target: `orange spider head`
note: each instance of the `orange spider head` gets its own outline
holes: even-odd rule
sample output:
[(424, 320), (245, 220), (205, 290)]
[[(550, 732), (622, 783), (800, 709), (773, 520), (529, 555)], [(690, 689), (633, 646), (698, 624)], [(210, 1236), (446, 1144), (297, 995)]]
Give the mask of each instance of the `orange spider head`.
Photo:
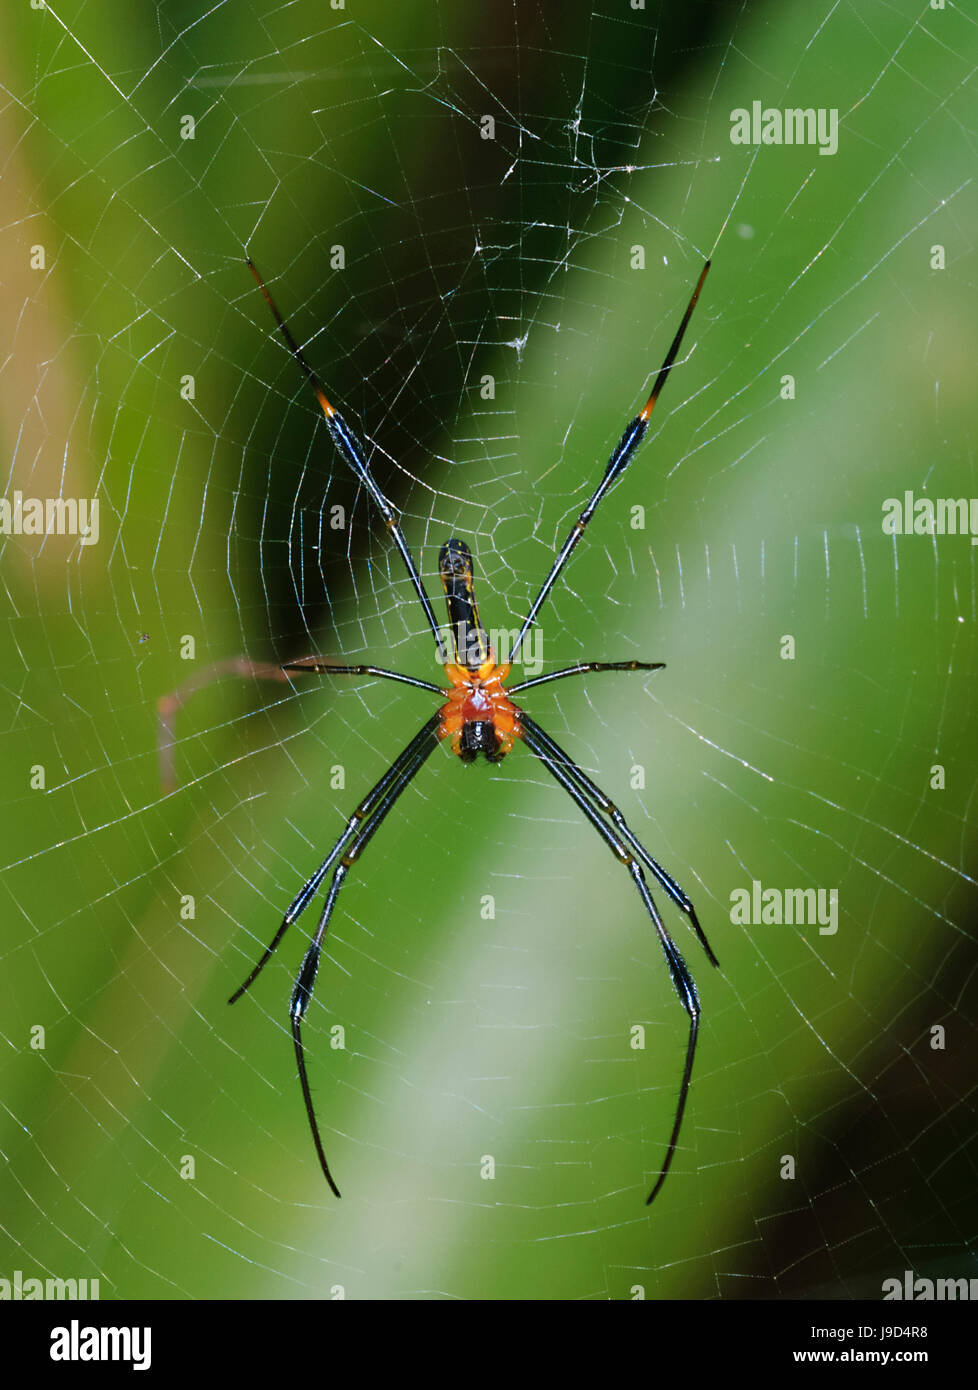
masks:
[(444, 668), (449, 682), (448, 699), (440, 711), (442, 721), (438, 731), (439, 739), (451, 739), (452, 750), (465, 763), (473, 762), (480, 753), (490, 762), (497, 763), (512, 749), (514, 742), (523, 733), (519, 720), (520, 710), (506, 695), (503, 685), (510, 671), (509, 664), (497, 665), (491, 648), (487, 660), (474, 669), (450, 662)]

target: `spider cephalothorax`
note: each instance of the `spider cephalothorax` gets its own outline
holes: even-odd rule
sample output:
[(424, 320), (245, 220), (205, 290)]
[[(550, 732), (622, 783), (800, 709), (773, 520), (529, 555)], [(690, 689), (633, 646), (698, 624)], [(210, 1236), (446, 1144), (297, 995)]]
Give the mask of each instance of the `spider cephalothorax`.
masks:
[(440, 708), (441, 722), (438, 729), (439, 739), (451, 738), (451, 750), (467, 763), (472, 762), (480, 752), (492, 763), (498, 763), (511, 751), (515, 739), (521, 737), (520, 710), (507, 696), (503, 686), (510, 670), (509, 664), (496, 665), (491, 648), (488, 659), (474, 670), (452, 663), (445, 664), (445, 672), (451, 687), (448, 692), (448, 701)]

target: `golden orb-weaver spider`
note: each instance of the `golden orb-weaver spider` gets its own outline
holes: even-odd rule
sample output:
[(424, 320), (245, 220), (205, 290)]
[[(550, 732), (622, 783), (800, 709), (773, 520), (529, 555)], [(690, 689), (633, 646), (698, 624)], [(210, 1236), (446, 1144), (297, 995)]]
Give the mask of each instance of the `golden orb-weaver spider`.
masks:
[(305, 1107), (321, 1168), (335, 1196), (340, 1196), (326, 1159), (308, 1081), (300, 1027), (314, 987), (325, 934), (346, 875), (414, 776), (442, 739), (464, 763), (482, 757), (498, 764), (521, 740), (564, 788), (632, 877), (659, 939), (675, 987), (690, 1022), (684, 1068), (672, 1129), (660, 1171), (646, 1202), (650, 1205), (662, 1186), (674, 1157), (689, 1090), (700, 1021), (700, 1006), (695, 983), (654, 902), (642, 868), (648, 869), (673, 902), (686, 914), (712, 965), (718, 964), (688, 896), (638, 840), (615, 805), (540, 726), (510, 697), (533, 687), (578, 674), (611, 670), (655, 670), (664, 664), (634, 661), (581, 663), (505, 687), (511, 666), (540, 610), (604, 496), (625, 471), (646, 434), (651, 414), (675, 360), (711, 264), (705, 263), (645, 406), (626, 428), (593, 495), (566, 538), (519, 631), (507, 664), (497, 665), (476, 606), (472, 555), (465, 542), (452, 538), (440, 550), (439, 567), (453, 640), (454, 660), (448, 660), (428, 594), (393, 509), (371, 474), (360, 442), (326, 396), (250, 258), (247, 262), (292, 354), (307, 377), (322, 410), (334, 446), (374, 501), (404, 562), (440, 652), (448, 684), (447, 690), (427, 681), (369, 665), (345, 666), (313, 659), (286, 664), (282, 671), (314, 671), (330, 675), (370, 675), (406, 684), (440, 695), (445, 699), (356, 808), (332, 850), (295, 896), (268, 948), (229, 1002), (234, 1003), (254, 982), (288, 929), (305, 909), (332, 868), (333, 874), (315, 934), (301, 964), (291, 997), (291, 1027)]

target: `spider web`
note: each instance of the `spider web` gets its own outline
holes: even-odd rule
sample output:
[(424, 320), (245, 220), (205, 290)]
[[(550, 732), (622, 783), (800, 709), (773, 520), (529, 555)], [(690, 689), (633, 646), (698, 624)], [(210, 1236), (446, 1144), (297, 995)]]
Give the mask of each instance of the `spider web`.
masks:
[[(98, 498), (100, 538), (2, 536), (5, 609), (1, 1276), (99, 1278), (103, 1297), (629, 1298), (878, 1297), (885, 1277), (975, 1275), (975, 553), (967, 535), (885, 535), (885, 498), (975, 496), (976, 24), (963, 8), (918, 3), (431, 5), (54, 2), (3, 16), (4, 496)], [(322, 419), (243, 265), (249, 251), (331, 396), (360, 433), (435, 597), (438, 546), (457, 533), (473, 546), (485, 626), (515, 628), (661, 361), (706, 255), (714, 266), (645, 447), (603, 506), (542, 615), (537, 656), (548, 669), (586, 658), (665, 660), (665, 672), (577, 679), (527, 694), (526, 707), (619, 804), (642, 840), (689, 891), (723, 966), (714, 973), (676, 912), (661, 904), (701, 989), (704, 1028), (673, 1173), (651, 1211), (642, 1204), (664, 1154), (685, 1047), (685, 1021), (631, 880), (525, 749), (497, 768), (462, 768), (439, 750), (373, 841), (340, 898), (305, 1031), (312, 1085), (342, 1203), (322, 1183), (301, 1105), (286, 1011), (313, 908), (241, 1003), (225, 1005), (357, 801), (432, 710), (425, 693), (381, 682), (268, 679), (279, 662), (314, 653), (436, 677), (425, 620), (382, 525), (330, 447)], [(731, 143), (731, 111), (754, 104), (838, 110), (838, 148)], [(731, 893), (763, 888), (838, 890), (838, 930), (731, 921)]]

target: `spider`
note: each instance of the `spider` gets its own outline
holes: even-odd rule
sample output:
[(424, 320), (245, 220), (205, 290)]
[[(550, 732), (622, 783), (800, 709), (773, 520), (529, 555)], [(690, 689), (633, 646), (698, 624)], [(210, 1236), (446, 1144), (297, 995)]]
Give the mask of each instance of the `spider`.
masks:
[(293, 923), (307, 907), (329, 872), (333, 871), (317, 927), (302, 962), (291, 994), (290, 1021), (303, 1099), (319, 1163), (332, 1193), (341, 1197), (327, 1161), (309, 1086), (301, 1027), (314, 987), (326, 932), (344, 881), (395, 803), (441, 741), (465, 764), (483, 758), (497, 765), (522, 741), (571, 798), (631, 877), (653, 925), (689, 1026), (683, 1071), (672, 1128), (661, 1167), (645, 1204), (650, 1205), (660, 1191), (673, 1161), (689, 1092), (701, 1012), (695, 981), (661, 917), (645, 877), (646, 868), (688, 920), (713, 966), (718, 964), (688, 895), (638, 840), (619, 809), (527, 712), (510, 698), (537, 686), (576, 675), (604, 671), (653, 671), (665, 663), (587, 661), (531, 678), (506, 689), (506, 681), (524, 640), (604, 496), (625, 471), (646, 434), (650, 416), (675, 361), (711, 264), (707, 259), (645, 405), (626, 428), (593, 495), (568, 534), (519, 631), (508, 663), (497, 664), (476, 605), (472, 554), (465, 542), (452, 537), (440, 549), (439, 566), (454, 649), (447, 649), (424, 584), (393, 509), (369, 470), (362, 444), (328, 398), (249, 256), (246, 260), (290, 350), (312, 387), (336, 450), (371, 497), (402, 558), (435, 640), (449, 688), (372, 665), (338, 665), (315, 658), (285, 664), (281, 671), (377, 677), (416, 687), (444, 700), (359, 803), (330, 852), (297, 893), (267, 949), (229, 1001), (232, 1005), (250, 988)]

